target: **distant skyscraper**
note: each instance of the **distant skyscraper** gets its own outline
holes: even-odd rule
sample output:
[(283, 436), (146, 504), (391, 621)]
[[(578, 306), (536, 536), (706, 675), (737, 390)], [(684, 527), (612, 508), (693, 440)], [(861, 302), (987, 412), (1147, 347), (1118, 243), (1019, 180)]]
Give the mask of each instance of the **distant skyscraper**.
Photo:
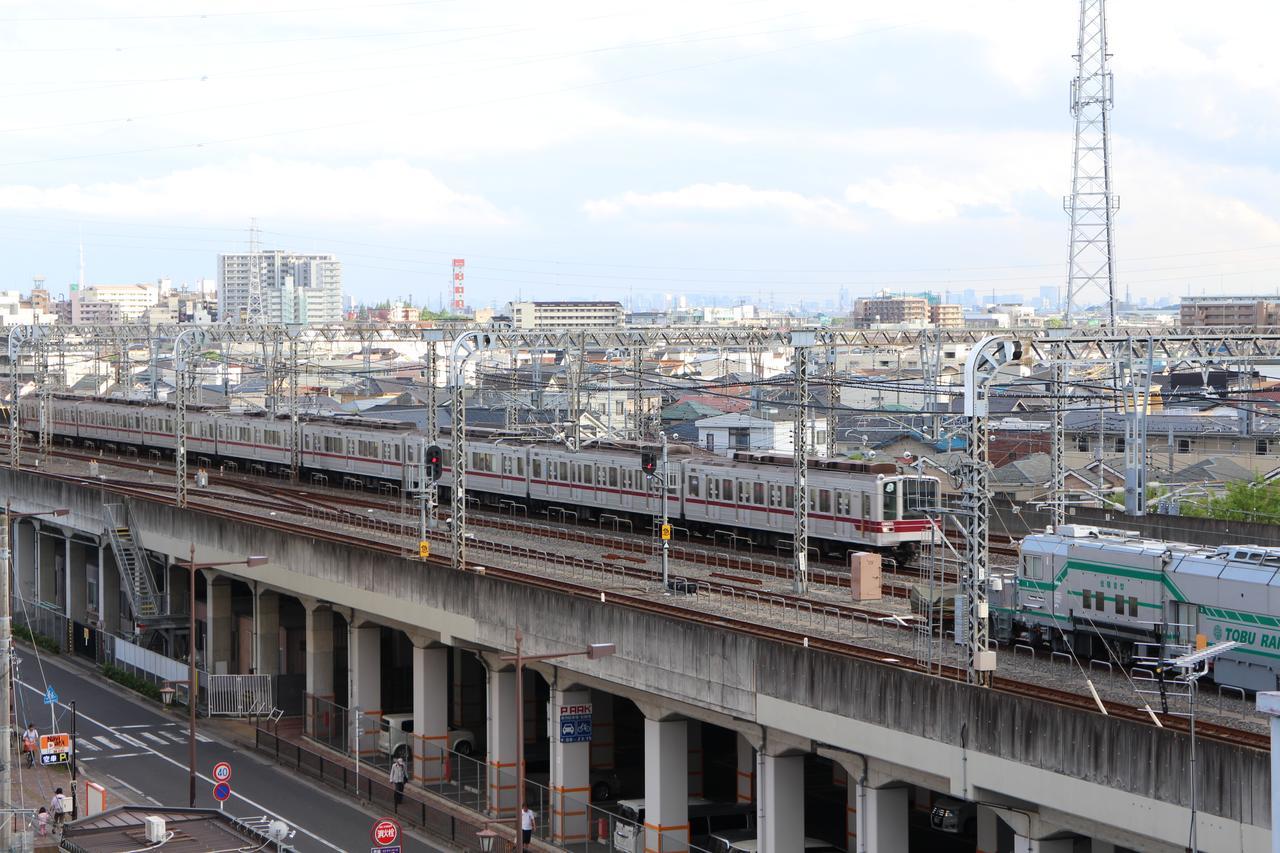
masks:
[(256, 263), (261, 290), (263, 321), (269, 323), (326, 323), (339, 322), (343, 319), (341, 275), (341, 265), (335, 256), (326, 254), (294, 254), (278, 250), (219, 255), (218, 296), (219, 320), (241, 322), (248, 314), (250, 297), (252, 265)]

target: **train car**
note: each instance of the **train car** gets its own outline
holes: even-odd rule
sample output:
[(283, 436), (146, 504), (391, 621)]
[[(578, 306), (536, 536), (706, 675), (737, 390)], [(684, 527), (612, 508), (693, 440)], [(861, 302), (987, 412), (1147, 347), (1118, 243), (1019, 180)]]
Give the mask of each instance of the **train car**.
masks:
[[(560, 506), (586, 520), (608, 515), (631, 520), (636, 531), (661, 512), (660, 487), (641, 470), (642, 446), (608, 446), (572, 452), (561, 446), (475, 434), (467, 437), (468, 492), (491, 506), (506, 500), (525, 502), (534, 510)], [(723, 529), (764, 543), (774, 536), (789, 536), (793, 525), (794, 488), (790, 457), (743, 453), (730, 460), (679, 444), (669, 448), (666, 510), (671, 521), (710, 534)], [(934, 536), (934, 519), (925, 511), (935, 505), (939, 492), (937, 478), (897, 473), (896, 466), (813, 460), (809, 470), (811, 539), (835, 552), (843, 545), (903, 551)], [(418, 463), (427, 438), (407, 423), (346, 416), (311, 416), (302, 421), (301, 465), (305, 471), (344, 481), (395, 483), (406, 489), (417, 487)], [(233, 462), (248, 469), (278, 470), (292, 463), (290, 419), (190, 405), (187, 410), (186, 448), (194, 465)], [(176, 410), (169, 404), (65, 396), (54, 402), (52, 431), (64, 440), (83, 441), (170, 453), (175, 451)], [(39, 401), (28, 397), (19, 404), (26, 431), (38, 430)], [(452, 470), (451, 440), (446, 435), (437, 440), (445, 454), (444, 490), (448, 488)]]
[(1194, 645), (1199, 642), (1240, 641), (1241, 646), (1214, 661), (1215, 681), (1247, 690), (1276, 690), (1280, 680), (1280, 549), (1251, 546), (1224, 546), (1213, 548), (1145, 539), (1134, 534), (1080, 525), (1063, 525), (1056, 531), (1026, 537), (1021, 545), (1016, 583), (1000, 591), (993, 601), (1004, 638), (1037, 641), (1059, 648), (1071, 647), (1078, 655), (1124, 660), (1159, 652), (1161, 642)]

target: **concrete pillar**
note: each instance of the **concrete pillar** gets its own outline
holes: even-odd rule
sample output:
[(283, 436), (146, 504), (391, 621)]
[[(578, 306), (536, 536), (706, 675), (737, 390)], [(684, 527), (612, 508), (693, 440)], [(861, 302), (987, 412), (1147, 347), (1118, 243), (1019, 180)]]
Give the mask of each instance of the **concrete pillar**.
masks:
[(756, 804), (758, 848), (761, 853), (785, 853), (804, 850), (804, 755), (773, 756), (761, 751), (758, 756), (760, 795)]
[(687, 742), (687, 776), (688, 780), (687, 791), (690, 797), (702, 797), (704, 789), (703, 784), (703, 772), (704, 768), (702, 742), (702, 722), (695, 720), (688, 720), (686, 724)]
[(452, 701), (450, 709), (450, 724), (455, 727), (460, 728), (464, 727), (463, 657), (464, 651), (454, 647), (451, 651), (452, 659)]
[(281, 648), (280, 633), (279, 594), (270, 590), (263, 590), (256, 593), (255, 610), (255, 641), (254, 670), (257, 674), (277, 675), (280, 671)]
[[(446, 647), (429, 647), (415, 645), (412, 651), (412, 691), (414, 720), (413, 751), (415, 762), (415, 778), (428, 786), (445, 780), (445, 757), (449, 747), (448, 736), (449, 691), (448, 668), (450, 650)], [(450, 767), (451, 772), (457, 774), (457, 767)]]
[(754, 801), (755, 797), (754, 787), (755, 783), (755, 757), (753, 745), (740, 732), (736, 737), (736, 800), (740, 803), (749, 803)]
[[(100, 565), (100, 595), (102, 603), (101, 618), (103, 628), (111, 633), (120, 632), (122, 615), (120, 606), (121, 590), (121, 583), (119, 570), (109, 549), (99, 549), (104, 558)], [(109, 559), (110, 565), (106, 565)]]
[[(334, 667), (333, 656), (334, 651), (333, 632), (334, 614), (330, 609), (312, 604), (306, 610), (305, 634), (307, 731), (313, 735), (328, 731), (332, 726), (340, 724), (332, 719), (331, 704), (335, 698), (333, 678)], [(316, 715), (317, 705), (321, 711), (320, 715)]]
[(36, 576), (35, 533), (34, 526), (29, 521), (15, 523), (11, 532), (13, 543), (14, 588), (22, 599), (32, 603), (36, 602)]
[(35, 537), (38, 601), (54, 604), (58, 604), (57, 561), (57, 538), (50, 530), (37, 528)]
[(84, 623), (87, 611), (95, 602), (89, 602), (87, 596), (89, 586), (87, 573), (91, 568), (94, 573), (96, 582), (96, 566), (88, 566), (86, 559), (88, 550), (83, 542), (77, 542), (68, 537), (66, 552), (66, 569), (68, 596), (67, 617)]
[(858, 784), (862, 790), (863, 804), (866, 813), (863, 817), (863, 829), (866, 835), (865, 844), (867, 850), (877, 853), (908, 853), (908, 787), (874, 788)]
[(582, 843), (588, 840), (589, 804), (591, 800), (590, 765), (591, 742), (565, 742), (560, 726), (561, 713), (572, 714), (591, 703), (592, 695), (587, 689), (562, 690), (553, 688), (550, 698), (551, 770), (550, 792), (552, 800), (551, 813), (552, 843), (566, 845)]
[(215, 572), (206, 571), (205, 626), (205, 670), (212, 674), (224, 674), (230, 672), (232, 640), (231, 597), (231, 581)]
[(590, 769), (611, 769), (615, 767), (614, 698), (612, 694), (595, 690), (592, 694), (592, 716), (593, 732), (590, 747)]
[(68, 619), (72, 619), (72, 560), (71, 556), (72, 544), (72, 538), (69, 534), (63, 540), (62, 558), (61, 562), (62, 576), (63, 602), (64, 606), (63, 613)]
[(987, 807), (979, 805), (977, 809), (977, 844), (976, 849), (977, 853), (998, 853), (998, 836), (999, 818), (995, 811)]
[[(855, 779), (845, 770), (846, 786), (846, 803), (845, 834), (846, 838), (845, 849), (849, 851), (856, 851), (859, 822), (859, 817), (858, 813), (860, 788)], [(983, 853), (980, 848), (979, 853)]]
[(1058, 839), (1032, 839), (1014, 833), (1014, 853), (1072, 853), (1074, 846), (1074, 842), (1072, 838)]
[(688, 850), (689, 836), (687, 781), (688, 737), (686, 720), (660, 721), (645, 718), (645, 850), (666, 853)]
[(351, 667), (349, 700), (348, 707), (358, 711), (360, 715), (357, 721), (358, 740), (355, 751), (365, 760), (373, 760), (377, 755), (377, 740), (380, 732), (381, 714), (381, 628), (376, 625), (367, 625), (351, 628), (349, 658)]
[(96, 579), (96, 591), (90, 604), (98, 618), (104, 625), (105, 609), (104, 587), (105, 577), (105, 549), (100, 537), (97, 548)]
[(516, 678), (514, 669), (500, 670), (490, 669), (488, 673), (488, 730), (487, 734), (489, 789), (489, 810), (491, 815), (502, 818), (514, 818), (518, 812), (516, 789), (517, 734), (516, 715), (521, 710), (516, 707)]

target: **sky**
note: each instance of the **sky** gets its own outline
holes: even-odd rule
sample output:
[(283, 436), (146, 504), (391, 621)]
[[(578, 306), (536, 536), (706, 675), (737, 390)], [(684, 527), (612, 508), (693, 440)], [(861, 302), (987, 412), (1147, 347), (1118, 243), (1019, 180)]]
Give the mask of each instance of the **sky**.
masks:
[[(218, 252), (245, 251), (256, 219), (264, 248), (332, 252), (343, 262), (345, 291), (364, 302), (407, 297), (434, 307), (450, 287), (451, 258), (465, 258), (468, 303), (499, 306), (511, 299), (617, 298), (641, 308), (682, 294), (694, 302), (833, 305), (883, 289), (1030, 298), (1065, 281), (1072, 137), (1069, 99), (1080, 4), (1071, 0), (899, 0), (891, 5), (818, 0), (554, 0), (538, 3), (503, 0), (229, 0), (36, 3), (0, 3), (0, 248), (6, 289), (26, 289), (41, 274), (56, 295), (77, 278), (81, 244), (88, 284), (215, 277)], [(1184, 0), (1112, 0), (1107, 9), (1115, 88), (1112, 147), (1119, 281), (1136, 299), (1186, 294), (1280, 292), (1280, 54), (1274, 50), (1280, 4), (1240, 0), (1213, 9)]]

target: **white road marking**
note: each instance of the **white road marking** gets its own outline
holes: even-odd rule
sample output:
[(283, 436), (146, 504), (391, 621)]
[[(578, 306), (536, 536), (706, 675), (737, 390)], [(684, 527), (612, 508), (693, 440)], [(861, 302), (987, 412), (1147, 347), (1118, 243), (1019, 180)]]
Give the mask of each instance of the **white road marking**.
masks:
[(149, 728), (151, 724), (130, 724), (128, 725), (121, 725), (114, 728), (121, 729), (148, 728)]
[(163, 746), (169, 745), (169, 743), (158, 735), (151, 732), (141, 732), (142, 736), (150, 740)]
[(93, 736), (94, 741), (95, 740), (108, 750), (119, 750), (120, 745), (106, 736)]
[(118, 753), (108, 754), (98, 757), (105, 760), (106, 759), (124, 758), (145, 756), (151, 754), (149, 750), (146, 752)]
[[(273, 811), (241, 794), (233, 793), (232, 797), (265, 814), (286, 822), (292, 828), (326, 848), (341, 853), (345, 853), (342, 848), (338, 847)], [(185, 771), (188, 769), (186, 764), (144, 745), (147, 752)], [(120, 735), (116, 728), (97, 720), (82, 711), (77, 714), (82, 719), (118, 736)], [(44, 690), (35, 687), (23, 681), (15, 682), (38, 695), (44, 696)], [(196, 773), (198, 778), (212, 785), (215, 780), (201, 773)], [(56, 703), (69, 710), (70, 706), (62, 702)], [(204, 742), (212, 742), (207, 737)], [(103, 737), (96, 738), (101, 742)]]
[(93, 743), (88, 737), (77, 737), (75, 746), (77, 750), (82, 748), (86, 748), (94, 752), (101, 751), (101, 748)]
[(176, 744), (182, 744), (187, 742), (186, 738), (175, 733), (169, 732), (162, 732), (162, 734)]
[(147, 748), (143, 742), (129, 735), (122, 732), (116, 732), (120, 739), (131, 746), (138, 748)]

